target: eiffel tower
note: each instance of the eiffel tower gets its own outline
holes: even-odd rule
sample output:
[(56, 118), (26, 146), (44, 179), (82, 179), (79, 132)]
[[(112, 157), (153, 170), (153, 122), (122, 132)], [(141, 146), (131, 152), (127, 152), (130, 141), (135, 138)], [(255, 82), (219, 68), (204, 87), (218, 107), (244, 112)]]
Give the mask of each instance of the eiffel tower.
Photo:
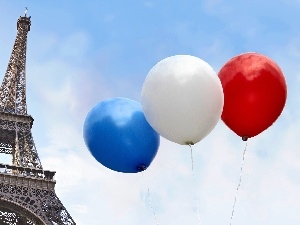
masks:
[(8, 65), (0, 90), (0, 153), (12, 155), (12, 165), (0, 163), (0, 225), (71, 225), (76, 224), (71, 217), (57, 196), (54, 189), (55, 188), (54, 171), (44, 170), (40, 161), (32, 136), (31, 129), (34, 121), (32, 117), (27, 114), (26, 95), (25, 91), (26, 81), (25, 71), (26, 57), (27, 36), (31, 24), (30, 17), (26, 16), (27, 8), (25, 14), (17, 20), (17, 34), (10, 59)]

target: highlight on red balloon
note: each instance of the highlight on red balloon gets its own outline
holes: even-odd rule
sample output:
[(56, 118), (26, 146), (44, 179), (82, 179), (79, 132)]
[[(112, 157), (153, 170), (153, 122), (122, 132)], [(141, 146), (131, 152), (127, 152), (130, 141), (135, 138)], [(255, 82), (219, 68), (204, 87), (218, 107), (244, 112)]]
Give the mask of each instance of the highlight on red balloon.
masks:
[(279, 66), (271, 59), (261, 54), (252, 52), (238, 55), (228, 61), (221, 69), (218, 74), (222, 84), (224, 95), (224, 105), (221, 117), (225, 124), (245, 141), (249, 138), (256, 136), (271, 126), (281, 114), (286, 102), (287, 94), (287, 87), (284, 75)]

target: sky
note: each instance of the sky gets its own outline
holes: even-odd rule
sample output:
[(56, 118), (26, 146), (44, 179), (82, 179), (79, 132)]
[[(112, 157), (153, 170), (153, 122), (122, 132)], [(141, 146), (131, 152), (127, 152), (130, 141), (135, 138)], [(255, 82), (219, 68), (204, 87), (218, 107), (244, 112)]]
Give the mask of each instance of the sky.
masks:
[[(242, 182), (239, 190), (232, 225), (250, 225), (281, 224), (298, 225), (300, 221), (300, 145), (298, 141), (300, 132), (300, 32), (300, 0), (276, 0), (270, 1), (246, 0), (242, 1), (206, 0), (201, 1), (191, 0), (106, 1), (98, 0), (82, 1), (60, 0), (37, 1), (31, 0), (0, 0), (0, 70), (4, 76), (16, 35), (16, 21), (24, 13), (25, 7), (29, 8), (27, 15), (31, 16), (31, 29), (28, 35), (26, 74), (26, 85), (28, 113), (34, 118), (32, 133), (38, 153), (44, 169), (56, 171), (56, 193), (78, 225), (171, 225), (204, 225), (229, 224), (237, 185), (239, 181), (240, 169), (245, 143), (220, 120), (216, 127), (205, 139), (193, 146), (194, 156), (194, 179), (192, 173), (189, 147), (177, 144), (162, 138), (158, 153), (151, 165), (143, 174), (125, 174), (112, 171), (99, 164), (91, 155), (85, 145), (82, 136), (83, 122), (90, 109), (99, 102), (112, 97), (124, 97), (139, 101), (143, 83), (150, 69), (160, 60), (173, 55), (184, 54), (196, 56), (208, 62), (216, 72), (232, 57), (245, 52), (259, 52), (273, 59), (281, 67), (286, 79), (288, 90), (287, 102), (281, 115), (271, 127), (256, 137), (249, 139), (243, 167)], [(10, 162), (8, 156), (1, 156), (1, 161)], [(200, 223), (197, 216), (199, 209)]]

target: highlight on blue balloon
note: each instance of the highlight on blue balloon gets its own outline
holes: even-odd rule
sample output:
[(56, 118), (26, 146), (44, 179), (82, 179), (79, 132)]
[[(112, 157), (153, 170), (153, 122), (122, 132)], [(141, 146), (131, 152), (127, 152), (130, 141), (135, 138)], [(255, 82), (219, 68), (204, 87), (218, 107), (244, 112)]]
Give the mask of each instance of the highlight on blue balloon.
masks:
[(96, 160), (106, 167), (115, 171), (126, 173), (136, 173), (147, 169), (155, 157), (159, 147), (160, 139), (159, 135), (149, 124), (146, 120), (140, 103), (126, 98), (110, 98), (97, 104), (87, 115), (84, 123), (83, 134), (84, 140), (88, 149)]

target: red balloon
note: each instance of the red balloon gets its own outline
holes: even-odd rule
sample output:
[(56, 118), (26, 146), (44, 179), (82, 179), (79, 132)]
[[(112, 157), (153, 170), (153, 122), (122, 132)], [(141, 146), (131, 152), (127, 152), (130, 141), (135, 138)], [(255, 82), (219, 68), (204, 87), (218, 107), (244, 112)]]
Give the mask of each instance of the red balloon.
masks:
[(281, 70), (277, 64), (269, 58), (263, 55), (256, 53), (246, 53), (237, 56), (228, 61), (221, 69), (218, 75), (222, 83), (224, 94), (224, 106), (221, 118), (228, 127), (245, 140), (248, 138), (258, 135), (272, 125), (280, 115), (285, 105), (287, 94), (287, 88), (284, 76)]

